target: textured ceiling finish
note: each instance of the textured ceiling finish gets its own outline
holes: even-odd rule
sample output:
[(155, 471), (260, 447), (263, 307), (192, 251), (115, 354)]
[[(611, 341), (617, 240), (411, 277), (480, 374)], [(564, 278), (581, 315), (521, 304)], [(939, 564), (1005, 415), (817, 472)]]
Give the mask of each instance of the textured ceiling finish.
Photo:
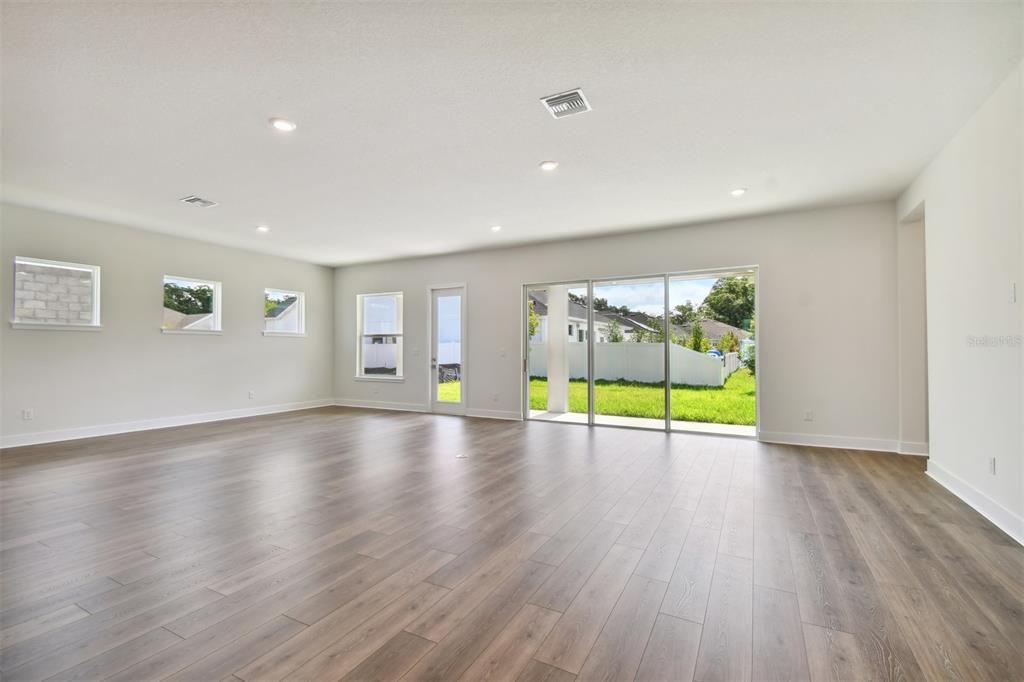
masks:
[[(73, 3), (4, 3), (3, 8), (3, 175), (5, 196), (13, 201), (127, 222), (131, 225), (330, 264), (347, 263), (665, 225), (896, 195), (956, 131), (1021, 57), (1021, 3), (639, 4), (527, 3)], [(538, 99), (581, 86), (594, 111), (555, 121)], [(271, 115), (295, 120), (299, 130), (286, 136), (267, 126)], [(221, 205), (203, 210), (176, 201), (192, 193)], [(561, 163), (550, 175), (537, 167), (546, 158)], [(738, 185), (750, 188), (742, 199), (729, 196)]]

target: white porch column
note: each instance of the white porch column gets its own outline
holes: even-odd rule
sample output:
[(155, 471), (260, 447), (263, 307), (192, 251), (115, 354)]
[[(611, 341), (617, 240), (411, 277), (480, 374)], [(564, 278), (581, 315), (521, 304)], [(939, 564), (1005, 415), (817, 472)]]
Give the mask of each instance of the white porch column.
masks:
[(547, 309), (548, 326), (547, 331), (547, 382), (548, 396), (547, 408), (548, 412), (563, 413), (568, 412), (569, 408), (568, 392), (569, 388), (568, 327), (568, 287), (564, 286), (548, 286)]

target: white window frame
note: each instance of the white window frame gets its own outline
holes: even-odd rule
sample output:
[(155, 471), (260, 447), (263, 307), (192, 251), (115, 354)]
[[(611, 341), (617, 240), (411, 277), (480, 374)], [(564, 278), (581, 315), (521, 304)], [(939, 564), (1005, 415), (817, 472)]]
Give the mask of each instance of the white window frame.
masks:
[[(404, 292), (400, 291), (360, 294), (356, 296), (356, 362), (355, 380), (362, 381), (399, 382), (404, 381)], [(397, 344), (401, 349), (396, 351), (396, 374), (392, 376), (387, 375), (365, 374), (362, 355), (363, 341), (366, 336), (386, 336), (397, 337), (402, 343)], [(364, 299), (384, 296), (392, 296), (397, 297), (397, 313), (398, 331), (394, 333), (385, 333), (363, 334), (363, 321)]]
[(82, 271), (91, 273), (92, 279), (91, 309), (92, 321), (86, 324), (54, 323), (17, 320), (16, 285), (12, 283), (11, 315), (10, 324), (13, 329), (34, 330), (86, 331), (98, 331), (102, 329), (100, 310), (100, 297), (101, 291), (100, 282), (101, 270), (100, 266), (27, 257), (16, 256), (14, 260), (13, 281), (17, 281), (19, 264), (49, 267), (57, 267), (65, 269)]
[(265, 329), (266, 317), (264, 316), (264, 325), (263, 336), (306, 337), (306, 329), (305, 324), (306, 320), (305, 301), (305, 296), (304, 292), (270, 287), (264, 287), (264, 301), (266, 301), (266, 294), (268, 291), (280, 294), (292, 295), (297, 298), (298, 332), (289, 331), (269, 330)]
[[(222, 283), (218, 281), (176, 275), (165, 273), (161, 279), (161, 323), (160, 328), (162, 333), (176, 335), (219, 335), (223, 334), (222, 323)], [(214, 329), (207, 330), (169, 329), (163, 328), (162, 315), (163, 287), (168, 278), (191, 283), (210, 286), (213, 290), (213, 307)]]

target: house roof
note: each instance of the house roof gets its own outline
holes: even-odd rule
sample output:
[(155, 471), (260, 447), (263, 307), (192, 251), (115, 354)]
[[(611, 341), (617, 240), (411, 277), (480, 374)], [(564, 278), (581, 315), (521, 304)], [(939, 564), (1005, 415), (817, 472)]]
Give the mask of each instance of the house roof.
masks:
[[(545, 316), (548, 314), (547, 303), (547, 291), (530, 291), (529, 295), (534, 304), (534, 311), (540, 316)], [(569, 299), (569, 317), (579, 319), (587, 319), (588, 307)], [(600, 322), (605, 323), (609, 321), (609, 317), (607, 313), (602, 313), (594, 312), (595, 323)]]
[(163, 309), (163, 322), (162, 327), (165, 329), (175, 329), (182, 330), (191, 328), (195, 324), (204, 320), (212, 315), (212, 313), (184, 314), (178, 311), (165, 307)]
[(626, 314), (605, 312), (604, 315), (611, 320), (617, 321), (623, 329), (623, 333), (631, 333), (635, 330), (654, 331), (654, 329), (649, 323), (650, 321), (647, 316), (642, 313), (634, 313)]
[(286, 298), (281, 301), (274, 307), (265, 312), (264, 318), (276, 318), (280, 316), (289, 309), (294, 306), (297, 301), (297, 297), (292, 296)]
[[(721, 338), (724, 334), (730, 331), (736, 335), (739, 340), (749, 339), (751, 336), (750, 332), (744, 330), (720, 321), (705, 318), (700, 320), (701, 326), (706, 337), (711, 340), (716, 341)], [(687, 323), (676, 327), (677, 333), (684, 336), (690, 336), (692, 329), (692, 323)]]

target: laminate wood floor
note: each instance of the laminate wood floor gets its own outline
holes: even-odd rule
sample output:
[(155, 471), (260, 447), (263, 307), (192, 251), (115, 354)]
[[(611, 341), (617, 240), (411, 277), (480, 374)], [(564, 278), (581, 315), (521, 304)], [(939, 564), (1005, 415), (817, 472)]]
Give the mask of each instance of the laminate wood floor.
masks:
[(297, 413), (6, 450), (0, 463), (0, 673), (5, 680), (245, 680), (316, 679), (377, 680), (817, 680), (1022, 679), (1024, 549), (924, 475), (922, 458), (761, 444), (739, 439), (330, 408)]

